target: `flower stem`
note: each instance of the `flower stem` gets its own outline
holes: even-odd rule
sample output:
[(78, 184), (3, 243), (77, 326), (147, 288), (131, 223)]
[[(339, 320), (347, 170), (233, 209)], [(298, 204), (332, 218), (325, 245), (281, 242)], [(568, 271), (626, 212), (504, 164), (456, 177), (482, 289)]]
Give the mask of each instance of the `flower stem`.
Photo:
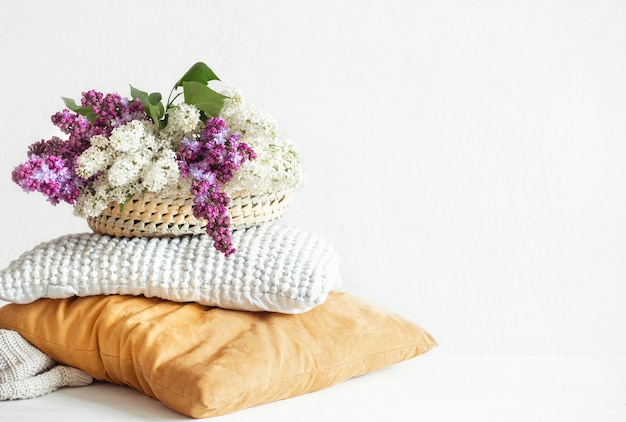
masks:
[(173, 96), (172, 95), (176, 89), (176, 87), (173, 87), (168, 96), (167, 104), (166, 106), (166, 110), (168, 110), (172, 107), (173, 103), (182, 93), (182, 92), (177, 93), (171, 100), (169, 99)]

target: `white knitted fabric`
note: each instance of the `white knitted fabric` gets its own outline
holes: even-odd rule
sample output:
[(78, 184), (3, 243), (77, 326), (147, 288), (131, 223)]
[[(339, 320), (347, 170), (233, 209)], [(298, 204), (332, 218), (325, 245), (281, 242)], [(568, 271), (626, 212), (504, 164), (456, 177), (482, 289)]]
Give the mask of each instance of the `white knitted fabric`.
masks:
[(18, 381), (38, 374), (48, 369), (53, 366), (54, 362), (51, 358), (33, 346), (28, 342), (18, 333), (12, 330), (0, 329), (0, 384)]
[(11, 400), (32, 398), (44, 395), (65, 386), (81, 386), (90, 384), (94, 379), (79, 369), (60, 365), (54, 366), (55, 362), (48, 356), (30, 344), (16, 331), (0, 329), (0, 400)]
[(85, 386), (91, 384), (93, 378), (84, 372), (76, 368), (58, 365), (51, 369), (38, 375), (18, 381), (0, 384), (0, 400), (7, 400), (28, 399), (38, 397), (52, 392), (62, 387), (70, 387)]
[(237, 253), (227, 258), (213, 247), (213, 240), (207, 235), (188, 236), (168, 238), (117, 238), (91, 233), (67, 235), (42, 244), (21, 256), (0, 273), (0, 299), (17, 303), (28, 303), (43, 297), (59, 298), (105, 294), (143, 295), (181, 302), (196, 302), (204, 305), (251, 311), (268, 311), (300, 314), (324, 302), (329, 291), (340, 286), (339, 257), (331, 245), (319, 237), (296, 228), (283, 227), (276, 224), (266, 224), (261, 226), (233, 232), (233, 244), (237, 249)]

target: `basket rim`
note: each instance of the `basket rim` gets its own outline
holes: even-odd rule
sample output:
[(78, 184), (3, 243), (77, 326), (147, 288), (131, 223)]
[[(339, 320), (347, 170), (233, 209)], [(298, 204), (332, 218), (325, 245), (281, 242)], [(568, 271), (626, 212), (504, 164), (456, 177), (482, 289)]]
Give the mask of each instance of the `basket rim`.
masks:
[[(127, 237), (149, 237), (173, 236), (204, 233), (208, 222), (201, 218), (196, 218), (193, 214), (193, 195), (161, 197), (151, 192), (133, 196), (122, 208), (119, 203), (111, 203), (99, 216), (86, 218), (88, 225), (94, 232), (109, 235)], [(259, 194), (241, 190), (236, 192), (237, 196), (231, 197), (228, 213), (231, 220), (231, 230), (239, 230), (273, 221), (283, 216), (291, 204), (294, 191), (280, 191)]]

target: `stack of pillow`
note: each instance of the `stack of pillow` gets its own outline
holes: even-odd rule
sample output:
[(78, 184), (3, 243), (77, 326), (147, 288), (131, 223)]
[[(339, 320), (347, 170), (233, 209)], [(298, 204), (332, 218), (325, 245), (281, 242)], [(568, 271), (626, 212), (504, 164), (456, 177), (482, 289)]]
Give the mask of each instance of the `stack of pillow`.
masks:
[(404, 318), (363, 299), (337, 290), (341, 280), (337, 253), (327, 241), (301, 229), (271, 223), (233, 232), (233, 242), (239, 252), (228, 259), (214, 249), (208, 235), (167, 238), (117, 238), (94, 233), (70, 234), (39, 245), (19, 257), (0, 273), (0, 299), (11, 302), (0, 309), (0, 328), (14, 330), (57, 362), (81, 369), (98, 380), (131, 386), (185, 415), (200, 418), (211, 417), (321, 389), (362, 374), (415, 357), (433, 348), (437, 343), (426, 331)]
[[(41, 244), (21, 255), (0, 272), (0, 299), (13, 303), (0, 308), (0, 329), (13, 330), (57, 362), (82, 371), (97, 380), (130, 386), (191, 417), (210, 417), (324, 388), (342, 381), (422, 354), (435, 346), (435, 342), (422, 328), (376, 305), (337, 290), (341, 281), (338, 254), (328, 242), (309, 232), (273, 222), (233, 232), (225, 213), (228, 197), (236, 192), (291, 192), (303, 184), (299, 158), (294, 146), (280, 134), (273, 120), (245, 101), (238, 91), (221, 86), (215, 73), (204, 63), (197, 62), (177, 81), (172, 90), (174, 100), (163, 103), (161, 94), (131, 88), (132, 99), (91, 91), (84, 92), (80, 104), (64, 98), (66, 109), (52, 116), (52, 122), (70, 137), (65, 141), (57, 137), (29, 146), (28, 160), (13, 171), (13, 180), (27, 192), (40, 191), (54, 204), (63, 201), (73, 204), (75, 214), (89, 219), (98, 218), (111, 206), (114, 214), (129, 214), (129, 223), (139, 218), (128, 210), (134, 195), (143, 206), (146, 191), (166, 197), (193, 194), (193, 216), (206, 220), (207, 233), (170, 237), (112, 237), (109, 232), (70, 234)], [(181, 216), (177, 207), (170, 214)]]

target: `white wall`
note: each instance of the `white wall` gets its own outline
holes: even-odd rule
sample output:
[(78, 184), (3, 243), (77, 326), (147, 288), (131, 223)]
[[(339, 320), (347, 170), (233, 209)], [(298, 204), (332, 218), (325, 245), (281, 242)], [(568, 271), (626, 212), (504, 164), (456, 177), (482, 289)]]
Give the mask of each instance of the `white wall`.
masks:
[(66, 233), (89, 230), (67, 204), (53, 208), (38, 194), (27, 195), (9, 180), (12, 168), (25, 159), (27, 145), (56, 133), (48, 117), (62, 108), (61, 96), (77, 98), (84, 89), (128, 93), (128, 84), (165, 93), (194, 61), (203, 61), (272, 115), (301, 148), (309, 181), (285, 221), (330, 238), (343, 256), (344, 290), (369, 298), (425, 326), (440, 340), (439, 354), (518, 355), (622, 355), (626, 353), (626, 310), (626, 169), (626, 1), (422, 1), (418, 0), (212, 1), (109, 1), (105, 2), (20, 0), (5, 4), (0, 15), (0, 117), (2, 125), (0, 167), (1, 210), (0, 268), (38, 243)]

